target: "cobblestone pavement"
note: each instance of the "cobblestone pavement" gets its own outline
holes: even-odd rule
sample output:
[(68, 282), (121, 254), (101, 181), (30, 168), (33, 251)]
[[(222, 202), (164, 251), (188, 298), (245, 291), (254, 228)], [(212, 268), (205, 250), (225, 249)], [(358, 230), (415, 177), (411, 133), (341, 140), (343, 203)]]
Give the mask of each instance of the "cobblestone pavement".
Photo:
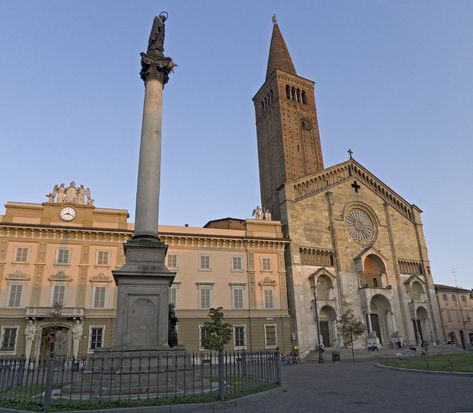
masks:
[(473, 377), (446, 376), (403, 372), (379, 368), (374, 365), (374, 360), (353, 363), (348, 361), (337, 363), (328, 362), (321, 364), (311, 361), (292, 366), (282, 366), (283, 382), (283, 392), (278, 393), (267, 399), (254, 399), (250, 409), (246, 408), (240, 411), (277, 413), (330, 412), (354, 412), (400, 412), (405, 413), (416, 412), (442, 413), (453, 412), (473, 412)]

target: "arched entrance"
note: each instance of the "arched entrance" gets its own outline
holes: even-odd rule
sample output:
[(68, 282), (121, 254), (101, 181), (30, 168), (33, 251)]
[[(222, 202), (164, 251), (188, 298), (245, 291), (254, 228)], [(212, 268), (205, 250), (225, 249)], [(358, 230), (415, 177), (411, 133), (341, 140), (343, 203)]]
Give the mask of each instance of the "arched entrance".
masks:
[(332, 347), (335, 343), (337, 335), (336, 334), (336, 326), (335, 324), (337, 319), (335, 310), (331, 306), (326, 305), (321, 308), (320, 313), (320, 318), (319, 322), (320, 326), (320, 334), (322, 337), (323, 344), (327, 347)]
[(421, 344), (423, 340), (424, 341), (431, 341), (430, 323), (429, 322), (428, 312), (426, 310), (423, 306), (419, 306), (416, 310), (416, 318), (413, 322), (415, 336), (417, 344)]
[(381, 258), (374, 254), (368, 254), (364, 260), (363, 271), (365, 285), (370, 288), (383, 288), (388, 284), (387, 280), (386, 269), (384, 263)]
[(35, 354), (37, 358), (45, 360), (48, 356), (49, 352), (53, 351), (58, 356), (69, 356), (71, 353), (71, 341), (72, 337), (71, 330), (72, 325), (68, 323), (46, 323), (38, 325), (38, 334), (36, 342)]
[(371, 332), (376, 332), (376, 336), (379, 338), (381, 345), (386, 344), (390, 342), (390, 336), (391, 332), (389, 327), (392, 321), (390, 318), (392, 317), (391, 306), (387, 298), (380, 294), (375, 294), (372, 298), (370, 302), (370, 326)]

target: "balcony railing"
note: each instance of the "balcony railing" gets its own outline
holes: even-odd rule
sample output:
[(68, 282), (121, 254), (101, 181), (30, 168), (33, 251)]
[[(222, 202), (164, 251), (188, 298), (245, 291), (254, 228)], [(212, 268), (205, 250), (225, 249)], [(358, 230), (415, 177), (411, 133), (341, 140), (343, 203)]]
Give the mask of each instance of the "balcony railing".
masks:
[[(27, 307), (26, 312), (26, 317), (43, 318), (51, 317), (55, 311), (55, 307)], [(68, 307), (62, 307), (60, 310), (61, 317), (80, 318), (84, 317), (85, 312), (84, 308)]]

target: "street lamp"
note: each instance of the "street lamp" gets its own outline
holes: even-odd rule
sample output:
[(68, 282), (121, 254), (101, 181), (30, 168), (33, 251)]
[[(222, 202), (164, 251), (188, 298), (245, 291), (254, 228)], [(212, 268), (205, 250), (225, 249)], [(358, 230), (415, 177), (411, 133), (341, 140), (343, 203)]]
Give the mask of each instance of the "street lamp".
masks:
[(318, 343), (318, 363), (324, 363), (324, 358), (323, 360), (322, 352), (320, 336), (320, 325), (318, 312), (316, 288), (318, 283), (315, 282), (315, 276), (311, 276), (310, 279), (311, 286), (313, 291), (314, 301), (315, 320), (316, 320), (317, 331), (316, 331)]

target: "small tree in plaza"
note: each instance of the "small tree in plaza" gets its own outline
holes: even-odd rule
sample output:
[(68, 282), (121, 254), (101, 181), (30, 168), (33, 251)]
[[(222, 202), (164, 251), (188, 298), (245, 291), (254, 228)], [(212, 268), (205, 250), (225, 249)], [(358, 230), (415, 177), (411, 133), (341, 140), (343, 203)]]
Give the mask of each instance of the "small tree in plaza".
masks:
[(352, 355), (353, 361), (355, 360), (354, 355), (354, 341), (364, 332), (365, 328), (364, 324), (359, 318), (355, 317), (351, 308), (347, 308), (346, 310), (337, 321), (337, 327), (340, 334), (343, 340), (344, 347), (348, 348), (350, 346), (352, 350)]
[(224, 345), (230, 341), (232, 336), (232, 326), (229, 324), (224, 322), (224, 315), (222, 306), (217, 308), (211, 308), (209, 311), (209, 316), (210, 320), (204, 323), (202, 331), (203, 336), (202, 341), (203, 347), (209, 350), (218, 350), (223, 349)]

